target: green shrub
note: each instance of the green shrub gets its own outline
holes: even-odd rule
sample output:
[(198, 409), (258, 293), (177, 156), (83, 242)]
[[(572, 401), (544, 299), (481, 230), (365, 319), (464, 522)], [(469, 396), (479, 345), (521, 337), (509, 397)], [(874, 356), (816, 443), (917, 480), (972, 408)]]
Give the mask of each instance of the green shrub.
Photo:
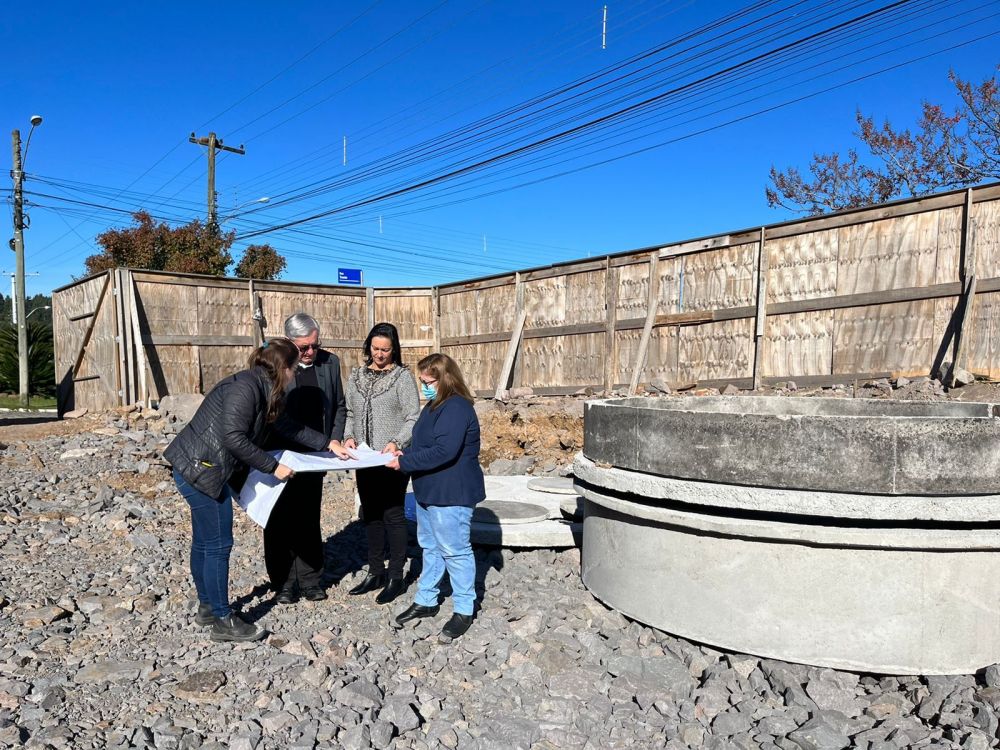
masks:
[[(53, 395), (55, 391), (54, 370), (54, 353), (52, 328), (29, 319), (27, 327), (28, 353), (29, 394)], [(17, 330), (12, 324), (0, 325), (0, 391), (19, 393), (19, 372)]]

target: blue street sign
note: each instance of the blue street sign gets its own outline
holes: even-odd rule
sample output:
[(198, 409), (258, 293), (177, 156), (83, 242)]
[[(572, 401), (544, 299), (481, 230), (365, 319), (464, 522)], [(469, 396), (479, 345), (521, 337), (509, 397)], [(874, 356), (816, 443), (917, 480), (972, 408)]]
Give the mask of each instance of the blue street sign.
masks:
[(361, 269), (350, 269), (338, 268), (338, 284), (362, 286), (363, 284), (363, 274)]

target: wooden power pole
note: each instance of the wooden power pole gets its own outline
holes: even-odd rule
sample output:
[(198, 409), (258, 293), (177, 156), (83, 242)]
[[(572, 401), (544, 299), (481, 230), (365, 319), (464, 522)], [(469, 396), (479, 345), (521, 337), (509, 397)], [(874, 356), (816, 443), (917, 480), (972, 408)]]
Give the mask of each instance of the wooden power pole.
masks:
[(189, 138), (189, 142), (208, 147), (208, 176), (207, 199), (207, 224), (212, 225), (217, 224), (217, 198), (215, 188), (215, 176), (216, 152), (221, 150), (241, 155), (245, 155), (245, 150), (242, 144), (237, 148), (225, 146), (222, 140), (218, 138), (215, 132), (210, 132), (208, 136), (199, 138), (192, 132)]

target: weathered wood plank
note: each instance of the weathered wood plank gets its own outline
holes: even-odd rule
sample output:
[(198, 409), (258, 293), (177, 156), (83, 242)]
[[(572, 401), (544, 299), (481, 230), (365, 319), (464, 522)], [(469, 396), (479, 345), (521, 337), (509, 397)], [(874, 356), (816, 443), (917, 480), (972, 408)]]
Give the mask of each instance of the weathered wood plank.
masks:
[(754, 390), (760, 386), (762, 374), (765, 342), (764, 338), (765, 330), (767, 290), (767, 280), (769, 256), (765, 244), (765, 228), (761, 227), (758, 240), (756, 270), (755, 320), (752, 383)]
[(605, 359), (604, 382), (605, 390), (610, 390), (616, 375), (615, 328), (617, 308), (617, 297), (619, 281), (619, 272), (617, 268), (612, 268), (609, 257), (606, 261), (605, 292), (605, 336), (604, 353)]
[(659, 295), (659, 277), (658, 270), (659, 256), (657, 252), (650, 256), (648, 273), (649, 279), (646, 316), (631, 373), (630, 383), (628, 392), (630, 396), (635, 393), (645, 364), (650, 337), (657, 311)]
[(147, 381), (147, 368), (145, 346), (142, 340), (142, 333), (138, 311), (138, 292), (131, 272), (127, 272), (129, 295), (129, 312), (135, 345), (136, 366), (138, 373), (138, 396), (147, 407), (150, 403)]
[(165, 334), (143, 334), (142, 339), (143, 344), (149, 346), (256, 346), (253, 336), (190, 335), (186, 334), (173, 335)]
[(495, 391), (495, 396), (498, 400), (502, 398), (504, 392), (509, 385), (514, 363), (526, 317), (526, 310), (522, 308), (518, 313), (515, 323), (514, 329), (510, 338), (507, 350), (500, 372)]

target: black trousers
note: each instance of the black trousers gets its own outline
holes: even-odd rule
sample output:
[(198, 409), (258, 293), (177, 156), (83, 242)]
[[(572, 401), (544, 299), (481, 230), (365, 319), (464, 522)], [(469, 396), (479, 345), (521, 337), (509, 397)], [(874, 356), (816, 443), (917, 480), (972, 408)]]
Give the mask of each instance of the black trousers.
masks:
[(287, 583), (297, 583), (300, 588), (319, 586), (324, 567), (324, 554), (320, 516), (324, 473), (309, 472), (295, 475), (288, 483), (272, 511), (264, 531), (265, 564), (270, 581), (275, 590), (279, 590)]
[[(368, 574), (378, 575), (387, 572), (390, 578), (402, 578), (407, 546), (407, 528), (404, 513), (404, 506), (408, 475), (382, 466), (357, 470), (356, 478), (368, 544)], [(386, 538), (388, 539), (389, 561), (387, 571), (384, 563)]]

